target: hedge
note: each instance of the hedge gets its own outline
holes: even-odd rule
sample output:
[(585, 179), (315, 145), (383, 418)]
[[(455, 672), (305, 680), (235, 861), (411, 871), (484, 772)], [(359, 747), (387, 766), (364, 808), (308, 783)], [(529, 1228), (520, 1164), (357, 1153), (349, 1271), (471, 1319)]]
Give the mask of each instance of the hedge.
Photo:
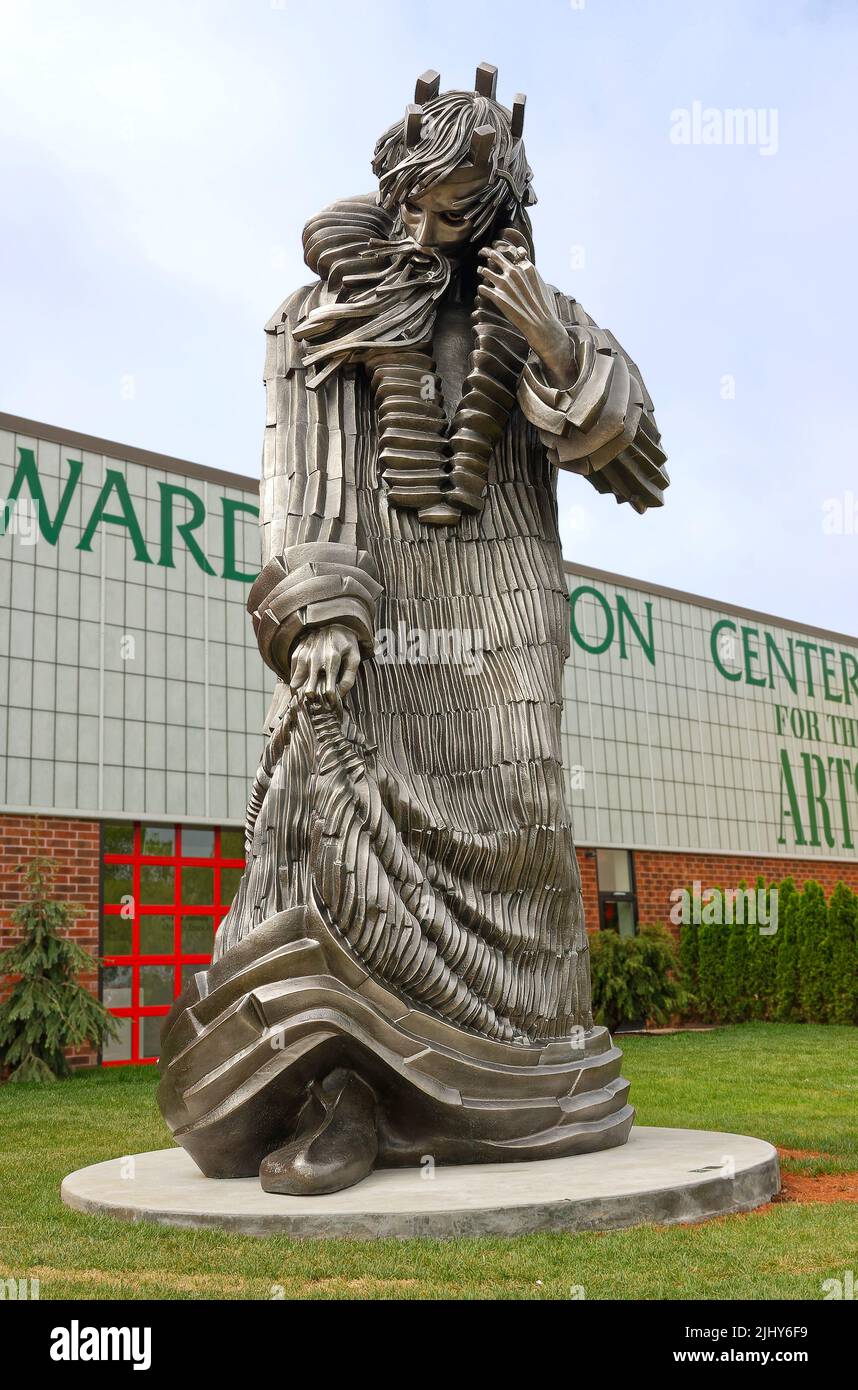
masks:
[[(772, 934), (760, 930), (754, 911), (745, 914), (752, 919), (743, 924), (727, 922), (726, 894), (720, 887), (705, 895), (699, 922), (683, 922), (680, 929), (679, 967), (690, 1013), (712, 1022), (739, 1022), (751, 1019), (823, 1023), (858, 1024), (858, 895), (840, 882), (827, 904), (822, 886), (811, 880), (800, 891), (790, 878), (768, 888), (778, 892), (777, 930)], [(756, 889), (766, 888), (763, 879), (757, 879)]]

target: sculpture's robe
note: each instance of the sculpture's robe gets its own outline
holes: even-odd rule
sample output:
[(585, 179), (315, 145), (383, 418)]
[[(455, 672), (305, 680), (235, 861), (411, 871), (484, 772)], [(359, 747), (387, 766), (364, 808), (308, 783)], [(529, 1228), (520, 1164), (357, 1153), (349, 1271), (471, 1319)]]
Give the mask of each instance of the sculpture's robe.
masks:
[[(285, 752), (262, 765), (252, 799), (252, 838), (243, 882), (217, 937), (214, 966), (196, 976), (176, 1004), (163, 1029), (162, 1106), (177, 1137), (208, 1174), (254, 1173), (262, 1156), (286, 1138), (307, 1081), (344, 1062), (362, 1072), (379, 1096), (380, 1163), (417, 1162), (426, 1154), (457, 1161), (548, 1156), (623, 1143), (633, 1122), (617, 1048), (591, 1018), (587, 940), (564, 778), (560, 726), (570, 620), (555, 502), (557, 468), (570, 468), (639, 510), (659, 503), (666, 476), (649, 399), (633, 362), (573, 302), (557, 293), (557, 309), (576, 343), (576, 381), (567, 391), (550, 387), (536, 357), (527, 362), (507, 428), (492, 457), (484, 507), (455, 526), (431, 527), (388, 501), (378, 464), (378, 429), (365, 368), (338, 369), (316, 392), (308, 389), (293, 329), (322, 291), (317, 284), (290, 297), (267, 326), (268, 415), (261, 492), (263, 569), (249, 600), (263, 656), (278, 671), (301, 632), (338, 621), (355, 630), (364, 656), (342, 720), (322, 705), (302, 713)], [(276, 736), (290, 691), (278, 680), (267, 731)], [(403, 637), (420, 632), (428, 660), (404, 661)]]

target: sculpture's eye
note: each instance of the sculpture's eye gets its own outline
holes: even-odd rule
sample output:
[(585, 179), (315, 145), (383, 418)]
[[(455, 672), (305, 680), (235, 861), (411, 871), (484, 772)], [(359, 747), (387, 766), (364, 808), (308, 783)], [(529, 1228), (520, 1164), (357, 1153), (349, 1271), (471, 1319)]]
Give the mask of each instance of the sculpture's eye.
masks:
[(442, 214), (444, 222), (452, 226), (461, 226), (468, 220), (464, 214), (450, 211)]
[(403, 205), (404, 210), (410, 215), (415, 216), (421, 215), (422, 209), (417, 204), (410, 200), (406, 200)]

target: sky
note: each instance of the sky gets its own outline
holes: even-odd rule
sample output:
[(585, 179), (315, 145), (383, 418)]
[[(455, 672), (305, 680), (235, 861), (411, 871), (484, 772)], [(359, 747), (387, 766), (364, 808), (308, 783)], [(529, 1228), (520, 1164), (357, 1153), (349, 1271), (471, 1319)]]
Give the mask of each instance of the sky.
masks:
[(565, 558), (848, 634), (858, 634), (858, 448), (856, 444), (856, 103), (858, 6), (851, 0), (484, 0), (145, 0), (0, 0), (0, 410), (252, 476), (258, 475), (263, 419), (263, 325), (287, 294), (308, 279), (299, 237), (306, 219), (339, 196), (372, 191), (371, 154), (377, 138), (413, 98), (414, 79), (428, 67), (440, 69), (443, 89), (470, 87), (478, 61), (499, 66), (499, 100), (528, 94), (525, 140), (540, 202), (533, 211), (538, 264), (546, 279), (574, 296), (636, 359), (654, 401), (672, 480), (664, 508), (640, 517), (575, 476), (560, 475), (558, 493)]

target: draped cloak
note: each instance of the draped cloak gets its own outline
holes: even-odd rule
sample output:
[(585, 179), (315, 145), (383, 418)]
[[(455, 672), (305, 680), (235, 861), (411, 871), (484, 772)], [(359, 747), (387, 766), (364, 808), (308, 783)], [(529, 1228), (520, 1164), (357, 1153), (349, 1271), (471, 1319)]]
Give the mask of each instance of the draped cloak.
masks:
[[(288, 1138), (307, 1083), (335, 1065), (352, 1065), (377, 1091), (380, 1164), (419, 1163), (424, 1154), (459, 1162), (554, 1156), (624, 1143), (633, 1120), (617, 1047), (591, 1017), (587, 940), (562, 760), (560, 725), (570, 620), (556, 509), (556, 470), (569, 468), (639, 511), (660, 503), (667, 477), (650, 400), (634, 362), (573, 300), (551, 290), (575, 348), (577, 374), (567, 390), (550, 385), (536, 356), (526, 361), (506, 428), (491, 457), (484, 505), (454, 526), (430, 526), (388, 500), (379, 463), (379, 431), (367, 370), (359, 364), (339, 368), (311, 391), (294, 329), (326, 292), (319, 281), (290, 295), (267, 325), (267, 418), (261, 488), (262, 569), (249, 601), (262, 655), (279, 675), (265, 733), (275, 740), (289, 696), (285, 655), (306, 630), (342, 622), (357, 634), (363, 660), (341, 716), (322, 704), (303, 709), (289, 743), (264, 759), (252, 795), (246, 872), (217, 937), (213, 965), (190, 980), (162, 1030), (161, 1106), (175, 1135), (209, 1176), (238, 1176), (255, 1172), (262, 1157)], [(398, 660), (382, 659), (378, 633), (389, 633)]]

